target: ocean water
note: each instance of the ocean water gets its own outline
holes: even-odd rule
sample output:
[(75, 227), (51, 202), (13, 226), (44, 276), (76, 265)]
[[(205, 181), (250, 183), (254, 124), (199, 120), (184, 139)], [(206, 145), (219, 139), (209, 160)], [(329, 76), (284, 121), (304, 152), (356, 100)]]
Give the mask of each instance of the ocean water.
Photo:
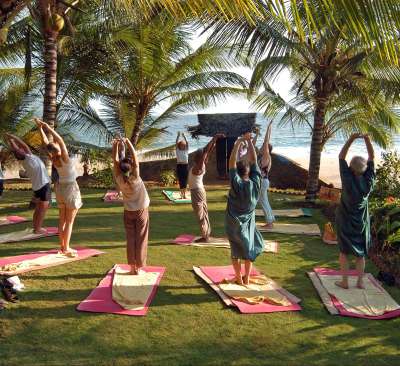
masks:
[[(311, 137), (311, 130), (307, 127), (303, 127), (279, 126), (278, 121), (274, 121), (273, 126), (271, 140), (274, 152), (281, 154), (293, 159), (308, 157), (310, 151)], [(158, 142), (153, 144), (149, 149), (155, 149), (169, 146), (175, 143), (177, 131), (185, 132), (189, 142), (189, 146), (191, 151), (203, 146), (209, 141), (209, 137), (200, 137), (197, 139), (192, 139), (186, 129), (190, 126), (198, 125), (197, 115), (193, 114), (189, 114), (181, 116), (175, 120), (169, 121), (162, 127), (167, 127), (167, 132)], [(330, 140), (324, 148), (323, 153), (324, 157), (333, 158), (337, 157), (346, 139), (338, 136)], [(261, 146), (265, 133), (269, 121), (265, 119), (262, 115), (257, 114), (257, 123), (260, 127), (261, 133), (256, 146)], [(350, 151), (351, 154), (366, 155), (365, 143), (361, 140), (357, 140), (353, 145)], [(400, 134), (393, 137), (393, 143), (389, 150), (396, 150), (400, 153)], [(380, 147), (375, 145), (376, 157), (379, 157), (383, 151)]]

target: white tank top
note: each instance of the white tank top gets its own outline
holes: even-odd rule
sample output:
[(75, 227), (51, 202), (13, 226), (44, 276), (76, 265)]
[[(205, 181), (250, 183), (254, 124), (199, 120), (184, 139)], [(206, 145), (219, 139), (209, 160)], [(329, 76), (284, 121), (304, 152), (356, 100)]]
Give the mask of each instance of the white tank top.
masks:
[(205, 168), (203, 165), (202, 173), (201, 175), (197, 175), (193, 174), (193, 168), (190, 169), (188, 180), (189, 185), (190, 189), (204, 189), (203, 178), (205, 174)]
[(176, 156), (178, 165), (179, 164), (188, 164), (188, 150), (181, 150), (177, 148), (176, 151)]
[(63, 163), (65, 162), (61, 161), (62, 166), (55, 166), (57, 170), (57, 172), (59, 176), (59, 183), (62, 184), (75, 182), (77, 176), (75, 167), (74, 163), (72, 159), (71, 160), (70, 158), (68, 163)]

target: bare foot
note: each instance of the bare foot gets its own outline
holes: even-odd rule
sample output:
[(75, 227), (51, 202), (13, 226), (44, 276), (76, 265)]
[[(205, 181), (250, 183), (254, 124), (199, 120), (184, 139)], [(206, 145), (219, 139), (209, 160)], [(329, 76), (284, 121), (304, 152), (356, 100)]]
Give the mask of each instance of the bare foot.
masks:
[(197, 239), (193, 242), (198, 243), (208, 243), (210, 241), (209, 238), (205, 238), (201, 237)]
[(236, 277), (236, 281), (235, 279), (236, 284), (240, 285), (244, 285), (243, 278), (241, 275), (240, 277)]
[(273, 224), (274, 223), (268, 223), (262, 226), (262, 227), (266, 229), (272, 229), (274, 227)]
[(357, 283), (357, 285), (356, 285), (358, 289), (365, 289), (365, 287), (363, 281), (364, 280), (358, 280)]
[(248, 276), (243, 276), (243, 281), (244, 285), (249, 285), (250, 283), (250, 277)]
[(64, 250), (64, 255), (68, 256), (69, 257), (73, 258), (78, 256), (78, 254), (77, 250), (71, 248), (67, 248), (69, 249)]
[(34, 234), (46, 234), (47, 232), (47, 230), (43, 228), (41, 228), (37, 230), (34, 230)]
[(337, 281), (336, 280), (335, 285), (344, 289), (348, 289), (349, 287), (348, 288), (348, 283), (341, 281)]

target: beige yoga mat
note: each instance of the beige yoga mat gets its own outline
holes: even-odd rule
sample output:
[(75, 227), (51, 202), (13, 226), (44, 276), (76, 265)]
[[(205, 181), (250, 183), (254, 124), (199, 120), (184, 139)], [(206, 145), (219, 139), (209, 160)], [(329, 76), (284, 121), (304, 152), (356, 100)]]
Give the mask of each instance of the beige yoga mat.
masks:
[(8, 264), (0, 267), (0, 272), (14, 272), (25, 269), (30, 268), (46, 266), (52, 266), (63, 263), (68, 260), (71, 260), (71, 257), (65, 255), (60, 253), (56, 253), (52, 254), (45, 255), (34, 259), (29, 260), (25, 260), (20, 262)]
[(2, 234), (0, 236), (0, 244), (3, 243), (7, 243), (23, 241), (32, 240), (38, 238), (46, 237), (56, 235), (59, 233), (55, 230), (49, 230), (49, 228), (45, 229), (48, 231), (45, 233), (35, 234), (32, 228), (25, 228), (27, 229), (21, 231)]
[(159, 272), (142, 272), (137, 275), (133, 275), (129, 274), (129, 271), (124, 270), (117, 266), (114, 273), (112, 287), (112, 299), (120, 305), (123, 309), (132, 310), (142, 310), (151, 294), (159, 276)]
[[(229, 242), (227, 238), (213, 238), (211, 242), (205, 243), (198, 243), (194, 242), (190, 244), (187, 244), (187, 245), (199, 247), (213, 247), (226, 248), (230, 248), (230, 246)], [(278, 251), (278, 246), (279, 246), (278, 242), (269, 240), (264, 240), (264, 252), (275, 253), (279, 252)], [(196, 237), (195, 240), (199, 239), (201, 237)]]
[[(279, 217), (287, 217), (291, 218), (302, 217), (304, 216), (304, 214), (303, 210), (299, 209), (282, 209), (278, 210), (273, 210), (273, 212), (274, 216)], [(264, 215), (264, 213), (262, 209), (256, 209), (256, 216), (263, 217)]]
[(357, 276), (349, 276), (349, 289), (343, 289), (335, 285), (335, 281), (340, 281), (343, 277), (332, 275), (323, 275), (319, 274), (318, 276), (323, 286), (329, 294), (334, 296), (338, 300), (340, 301), (344, 308), (348, 311), (362, 315), (371, 316), (376, 316), (383, 315), (384, 313), (400, 309), (400, 305), (396, 303), (392, 297), (385, 291), (373, 284), (367, 275), (364, 276), (364, 283), (365, 289), (360, 289), (356, 288)]
[(321, 236), (320, 227), (316, 224), (304, 224), (280, 223), (276, 222), (273, 224), (273, 228), (267, 228), (263, 227), (264, 223), (257, 223), (257, 228), (262, 232), (279, 233), (283, 234), (304, 235), (317, 236)]
[(249, 285), (240, 285), (230, 280), (226, 280), (218, 285), (223, 292), (230, 298), (250, 304), (258, 304), (264, 302), (274, 305), (283, 306), (290, 306), (292, 303), (281, 293), (277, 290), (274, 282), (264, 275), (259, 275), (255, 276), (251, 276)]

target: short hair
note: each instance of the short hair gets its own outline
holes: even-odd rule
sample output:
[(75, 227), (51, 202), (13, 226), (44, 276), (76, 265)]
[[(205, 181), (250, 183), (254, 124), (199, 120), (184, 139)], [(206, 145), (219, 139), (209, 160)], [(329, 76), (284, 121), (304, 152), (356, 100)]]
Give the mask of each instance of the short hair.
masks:
[(355, 156), (351, 159), (350, 163), (350, 167), (354, 174), (359, 175), (363, 175), (367, 168), (367, 160), (363, 157), (359, 156)]
[(119, 166), (120, 169), (123, 174), (127, 174), (131, 171), (132, 167), (132, 162), (130, 158), (125, 158), (120, 161)]
[(242, 178), (244, 178), (249, 173), (250, 167), (249, 163), (246, 161), (241, 161), (237, 162), (237, 169), (238, 175)]
[(181, 141), (178, 142), (177, 146), (179, 150), (185, 150), (187, 146), (186, 142), (181, 140)]

